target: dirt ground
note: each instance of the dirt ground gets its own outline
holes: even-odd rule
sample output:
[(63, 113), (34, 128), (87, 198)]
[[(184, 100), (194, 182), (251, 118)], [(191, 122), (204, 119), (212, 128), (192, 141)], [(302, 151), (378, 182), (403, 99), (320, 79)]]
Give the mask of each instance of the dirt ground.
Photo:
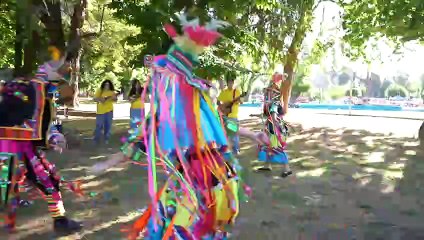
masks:
[[(246, 171), (246, 181), (253, 189), (253, 197), (241, 206), (241, 213), (233, 230), (232, 239), (249, 240), (261, 239), (314, 240), (401, 240), (424, 239), (424, 149), (420, 150), (415, 139), (392, 137), (360, 130), (349, 130), (325, 128), (304, 129), (295, 125), (289, 140), (288, 152), (295, 175), (286, 179), (278, 178), (281, 171), (280, 167), (275, 165), (272, 174), (255, 173), (252, 169), (258, 164), (255, 160), (256, 146), (243, 139), (241, 161)], [(85, 239), (89, 240), (106, 239), (125, 239), (121, 229), (125, 224), (136, 218), (148, 201), (146, 171), (143, 166), (131, 165), (117, 167), (98, 177), (86, 174), (87, 167), (105, 159), (109, 154), (117, 152), (120, 144), (120, 138), (124, 133), (128, 123), (124, 121), (115, 121), (113, 139), (108, 146), (96, 147), (89, 139), (85, 139), (80, 146), (75, 146), (62, 154), (50, 153), (48, 158), (57, 165), (65, 179), (82, 179), (87, 197), (79, 198), (68, 192), (64, 193), (65, 205), (70, 216), (86, 223), (82, 233), (59, 239)], [(17, 234), (9, 236), (0, 231), (0, 239), (21, 239), (34, 240), (55, 239), (45, 203), (37, 199), (34, 206), (20, 209), (18, 219), (19, 229)], [(94, 125), (94, 120), (76, 120), (65, 124), (65, 128), (77, 129), (82, 138), (90, 138)], [(258, 128), (258, 123), (250, 120), (243, 123), (247, 127)], [(163, 179), (165, 175), (158, 174)]]

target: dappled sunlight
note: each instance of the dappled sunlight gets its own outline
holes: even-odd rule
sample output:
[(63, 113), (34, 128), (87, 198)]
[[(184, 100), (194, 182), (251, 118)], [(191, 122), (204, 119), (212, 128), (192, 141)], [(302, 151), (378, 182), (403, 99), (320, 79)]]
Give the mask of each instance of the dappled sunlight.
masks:
[(397, 171), (384, 171), (383, 176), (384, 179), (392, 180), (396, 179), (399, 180), (403, 178), (403, 171), (401, 170)]
[(126, 167), (112, 167), (114, 168), (110, 168), (105, 171), (106, 172), (118, 172), (122, 171), (126, 169)]
[(405, 153), (405, 155), (415, 156), (417, 153), (416, 151), (412, 150), (406, 150)]
[(107, 157), (104, 155), (99, 155), (97, 156), (93, 156), (89, 158), (91, 160), (102, 159)]
[(81, 186), (84, 188), (90, 188), (97, 187), (105, 183), (108, 180), (93, 180), (95, 181), (91, 181), (87, 183), (85, 183)]
[(290, 159), (290, 163), (298, 163), (309, 160), (315, 160), (315, 158), (311, 156), (301, 156), (303, 157), (294, 158)]
[(351, 176), (356, 180), (358, 180), (366, 177), (370, 177), (372, 175), (368, 173), (364, 173), (356, 172)]
[(114, 126), (121, 126), (128, 127), (129, 125), (129, 120), (128, 122), (116, 123), (115, 122)]
[(78, 179), (84, 181), (90, 181), (96, 178), (97, 177), (99, 176), (93, 175), (88, 175), (86, 176), (82, 176)]
[(94, 209), (93, 209), (89, 206), (86, 207), (88, 208), (82, 211), (79, 211), (75, 213), (72, 214), (73, 217), (79, 220), (89, 219), (98, 216), (98, 211)]
[(405, 163), (395, 163), (397, 162), (394, 163), (389, 165), (388, 168), (390, 170), (400, 170), (404, 169), (405, 165)]
[(360, 162), (361, 164), (366, 163), (381, 163), (385, 161), (384, 156), (385, 153), (383, 152), (371, 152), (366, 158), (366, 159)]
[(83, 166), (79, 167), (75, 167), (66, 169), (62, 169), (59, 171), (64, 172), (75, 172), (84, 171), (88, 168), (86, 167)]
[(22, 239), (26, 237), (31, 235), (44, 233), (50, 231), (52, 227), (52, 221), (49, 215), (42, 215), (44, 216), (35, 217), (25, 221), (25, 223), (21, 223), (18, 219), (17, 233), (15, 233), (16, 239)]
[(299, 178), (306, 177), (319, 177), (323, 175), (323, 173), (327, 170), (324, 168), (320, 168), (316, 169), (307, 171), (302, 171), (296, 172), (296, 177), (301, 177)]
[(101, 223), (93, 227), (92, 229), (88, 230), (83, 230), (82, 234), (80, 235), (83, 236), (83, 237), (108, 228), (116, 224), (123, 224), (131, 221), (135, 219), (139, 216), (140, 216), (140, 212), (138, 211), (132, 211), (125, 215), (116, 217), (114, 220), (109, 221)]
[(240, 150), (249, 150), (253, 148), (256, 149), (257, 147), (256, 145), (252, 144), (251, 145), (251, 141), (248, 141), (246, 145), (241, 147), (240, 146)]
[(368, 167), (364, 167), (363, 170), (364, 171), (368, 173), (377, 173), (379, 170), (375, 168)]
[(368, 185), (370, 182), (371, 184), (372, 179), (371, 176), (363, 176), (365, 177), (361, 177), (358, 181), (358, 184), (362, 187), (364, 187)]

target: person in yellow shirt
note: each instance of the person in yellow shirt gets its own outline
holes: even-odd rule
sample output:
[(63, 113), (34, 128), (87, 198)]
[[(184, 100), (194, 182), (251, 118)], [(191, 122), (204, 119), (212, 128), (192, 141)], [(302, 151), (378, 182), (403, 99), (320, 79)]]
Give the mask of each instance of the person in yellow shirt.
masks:
[[(242, 102), (240, 98), (239, 100), (235, 101), (231, 108), (231, 110), (225, 117), (227, 129), (227, 133), (232, 141), (232, 149), (234, 154), (239, 154), (240, 150), (239, 141), (239, 137), (238, 132), (232, 132), (232, 129), (228, 129), (228, 121), (232, 121), (234, 123), (238, 125), (239, 124), (238, 117), (239, 107)], [(234, 88), (234, 80), (231, 78), (227, 78), (227, 86), (219, 95), (217, 99), (219, 108), (222, 104), (226, 104), (232, 102), (242, 95), (238, 89)]]
[(101, 132), (103, 129), (104, 136), (104, 140), (107, 145), (111, 134), (112, 121), (113, 117), (113, 104), (117, 101), (117, 97), (115, 91), (112, 81), (106, 80), (101, 83), (100, 89), (97, 90), (94, 97), (94, 101), (97, 102), (96, 124), (96, 128), (94, 132), (94, 141), (98, 144), (100, 141), (101, 136)]
[(133, 129), (137, 128), (139, 122), (143, 119), (145, 115), (144, 108), (144, 99), (142, 99), (142, 94), (144, 90), (139, 80), (135, 79), (133, 79), (131, 84), (131, 88), (128, 97), (129, 95), (129, 101), (131, 102), (130, 115), (130, 125), (131, 129)]

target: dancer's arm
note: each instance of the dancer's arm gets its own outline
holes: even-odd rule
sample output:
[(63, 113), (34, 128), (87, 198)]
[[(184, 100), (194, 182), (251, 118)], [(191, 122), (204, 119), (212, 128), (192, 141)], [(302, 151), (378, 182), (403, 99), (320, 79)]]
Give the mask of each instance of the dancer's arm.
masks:
[(265, 133), (261, 132), (254, 132), (246, 128), (240, 127), (242, 128), (239, 128), (238, 134), (241, 136), (251, 139), (251, 140), (263, 145), (269, 143), (269, 140)]

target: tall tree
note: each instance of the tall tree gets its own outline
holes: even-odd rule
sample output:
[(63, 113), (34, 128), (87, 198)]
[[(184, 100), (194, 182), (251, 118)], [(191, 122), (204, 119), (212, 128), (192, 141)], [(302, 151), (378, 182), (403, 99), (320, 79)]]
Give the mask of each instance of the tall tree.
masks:
[[(338, 0), (345, 10), (343, 26), (346, 31), (345, 39), (351, 47), (353, 53), (353, 57), (359, 57), (365, 55), (364, 49), (369, 39), (374, 38), (387, 37), (398, 43), (414, 40), (424, 42), (424, 1), (420, 0), (400, 0), (394, 1), (376, 0), (371, 2), (366, 0), (346, 1)], [(422, 143), (424, 144), (424, 121), (419, 131), (419, 135)]]
[(347, 1), (343, 0), (339, 0), (340, 5), (344, 8), (343, 27), (346, 32), (344, 39), (350, 46), (352, 50), (352, 57), (359, 57), (365, 55), (366, 44), (370, 39), (375, 38), (387, 37), (394, 41), (399, 43), (413, 40), (424, 41), (424, 2), (420, 0), (400, 0), (392, 1), (376, 0), (371, 2), (366, 0)]
[(79, 82), (81, 78), (80, 69), (82, 50), (81, 40), (82, 36), (82, 30), (84, 23), (85, 18), (88, 5), (88, 0), (79, 0), (75, 2), (73, 9), (73, 13), (71, 19), (70, 34), (69, 38), (70, 42), (76, 42), (77, 47), (75, 49), (72, 54), (72, 82), (74, 89), (74, 96), (73, 105), (78, 105)]

